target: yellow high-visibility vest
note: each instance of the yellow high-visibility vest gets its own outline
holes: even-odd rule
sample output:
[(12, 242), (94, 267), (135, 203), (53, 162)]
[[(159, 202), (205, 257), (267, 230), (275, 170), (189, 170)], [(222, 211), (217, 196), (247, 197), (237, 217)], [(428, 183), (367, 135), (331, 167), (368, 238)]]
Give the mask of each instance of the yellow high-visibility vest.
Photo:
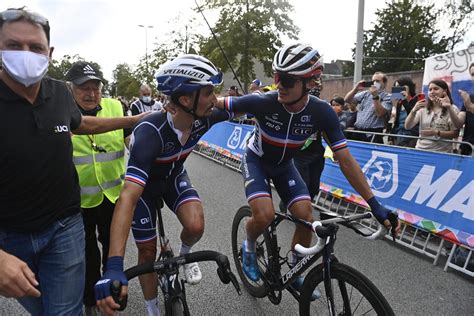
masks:
[[(73, 151), (73, 159), (78, 173), (81, 190), (81, 208), (91, 208), (100, 205), (103, 201), (104, 196), (114, 204), (118, 198), (123, 184), (123, 179), (125, 171), (124, 154), (124, 136), (122, 128), (110, 132), (94, 135), (72, 135)], [(123, 117), (123, 111), (121, 103), (115, 99), (102, 98), (101, 103), (102, 110), (97, 113), (97, 117)], [(96, 149), (102, 147), (107, 152), (100, 152), (93, 149), (93, 144), (96, 144)]]

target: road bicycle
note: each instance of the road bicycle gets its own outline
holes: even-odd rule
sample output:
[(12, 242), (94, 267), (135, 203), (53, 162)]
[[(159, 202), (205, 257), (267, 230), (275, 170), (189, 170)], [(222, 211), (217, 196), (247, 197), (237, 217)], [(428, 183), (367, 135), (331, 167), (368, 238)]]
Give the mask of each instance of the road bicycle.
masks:
[[(217, 273), (221, 281), (225, 284), (232, 283), (239, 295), (241, 295), (240, 287), (238, 282), (230, 267), (228, 257), (218, 252), (208, 250), (195, 252), (175, 257), (169, 241), (165, 234), (161, 212), (162, 203), (157, 202), (157, 207), (159, 211), (157, 212), (160, 247), (161, 251), (156, 262), (148, 262), (129, 268), (124, 272), (128, 280), (147, 273), (157, 273), (159, 280), (159, 285), (163, 294), (164, 299), (165, 315), (186, 315), (190, 315), (190, 311), (186, 299), (185, 280), (179, 277), (179, 267), (192, 262), (214, 261), (218, 264)], [(127, 298), (119, 301), (119, 296), (121, 289), (121, 283), (116, 280), (112, 282), (112, 296), (116, 302), (120, 305), (119, 311), (125, 310), (127, 303)]]
[[(242, 270), (242, 242), (246, 237), (245, 227), (246, 221), (253, 215), (249, 206), (243, 206), (237, 212), (232, 223), (232, 250), (237, 271), (246, 289), (252, 296), (260, 298), (267, 296), (273, 304), (278, 305), (281, 301), (283, 290), (288, 290), (299, 303), (299, 315), (395, 315), (386, 299), (370, 280), (352, 267), (339, 262), (334, 253), (334, 247), (339, 224), (349, 227), (357, 233), (369, 239), (375, 239), (385, 234), (385, 228), (377, 222), (378, 228), (375, 232), (362, 225), (359, 221), (370, 219), (373, 214), (367, 213), (343, 216), (330, 212), (320, 212), (326, 219), (311, 223), (283, 213), (275, 212), (274, 220), (256, 242), (256, 248), (257, 262), (261, 277), (259, 281), (255, 282), (249, 279)], [(315, 233), (318, 240), (315, 246), (308, 248), (296, 245), (295, 250), (305, 255), (294, 267), (290, 268), (287, 256), (281, 256), (277, 238), (277, 227), (283, 222), (288, 221), (299, 224)], [(300, 293), (291, 286), (292, 282), (299, 276), (315, 264), (317, 260), (322, 257), (322, 263), (315, 265), (306, 276)], [(312, 292), (317, 288), (321, 293), (321, 298), (311, 301)], [(390, 218), (393, 228), (397, 218), (394, 214)]]

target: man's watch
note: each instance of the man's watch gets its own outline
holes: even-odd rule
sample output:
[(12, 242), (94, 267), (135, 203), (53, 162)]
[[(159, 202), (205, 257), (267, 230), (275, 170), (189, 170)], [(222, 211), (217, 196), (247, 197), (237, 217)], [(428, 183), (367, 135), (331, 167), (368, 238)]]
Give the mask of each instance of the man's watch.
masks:
[(375, 100), (379, 100), (380, 99), (379, 95), (375, 95), (377, 96), (372, 96), (372, 99)]

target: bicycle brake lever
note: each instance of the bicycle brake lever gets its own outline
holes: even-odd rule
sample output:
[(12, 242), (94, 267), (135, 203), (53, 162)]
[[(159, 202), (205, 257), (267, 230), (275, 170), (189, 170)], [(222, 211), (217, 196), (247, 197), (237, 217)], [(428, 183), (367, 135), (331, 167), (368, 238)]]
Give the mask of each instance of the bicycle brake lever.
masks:
[(242, 295), (242, 294), (239, 283), (238, 282), (235, 276), (229, 268), (228, 273), (229, 277), (231, 281), (239, 296)]
[(112, 297), (116, 303), (120, 305), (118, 311), (122, 311), (126, 308), (127, 304), (127, 296), (122, 300), (120, 300), (120, 293), (122, 284), (118, 280), (114, 280), (111, 285), (111, 291)]
[(390, 222), (391, 226), (390, 232), (394, 243), (396, 242), (396, 230), (398, 222), (398, 215), (395, 213), (391, 212), (390, 214), (389, 212), (388, 218)]

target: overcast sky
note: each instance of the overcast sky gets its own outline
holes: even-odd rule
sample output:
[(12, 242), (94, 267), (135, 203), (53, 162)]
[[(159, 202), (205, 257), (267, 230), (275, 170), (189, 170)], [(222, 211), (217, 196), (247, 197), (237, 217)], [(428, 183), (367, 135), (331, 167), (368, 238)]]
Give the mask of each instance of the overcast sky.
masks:
[[(194, 4), (194, 0), (176, 0), (172, 1), (144, 0), (123, 1), (119, 0), (1, 0), (0, 11), (10, 7), (25, 5), (30, 9), (39, 12), (49, 19), (51, 27), (51, 43), (55, 48), (53, 57), (59, 59), (64, 55), (79, 55), (88, 60), (94, 61), (101, 65), (107, 80), (112, 80), (112, 72), (116, 65), (123, 62), (134, 65), (145, 55), (145, 30), (138, 24), (154, 26), (148, 30), (148, 53), (152, 50), (154, 42), (162, 42), (167, 40), (166, 35), (170, 30), (179, 28), (173, 20), (179, 15), (188, 16), (194, 13), (190, 9)], [(353, 46), (356, 40), (358, 0), (288, 0), (294, 5), (294, 12), (291, 16), (295, 24), (301, 29), (300, 41), (311, 44), (323, 54), (325, 62), (338, 59), (351, 59)], [(385, 0), (365, 0), (364, 30), (372, 28), (375, 21), (375, 11), (385, 6)], [(197, 24), (189, 27), (207, 35), (211, 35), (201, 16), (197, 16)], [(207, 14), (207, 18), (212, 26), (217, 16)], [(471, 28), (468, 38), (474, 41), (474, 32)], [(467, 43), (460, 48), (466, 48)]]

